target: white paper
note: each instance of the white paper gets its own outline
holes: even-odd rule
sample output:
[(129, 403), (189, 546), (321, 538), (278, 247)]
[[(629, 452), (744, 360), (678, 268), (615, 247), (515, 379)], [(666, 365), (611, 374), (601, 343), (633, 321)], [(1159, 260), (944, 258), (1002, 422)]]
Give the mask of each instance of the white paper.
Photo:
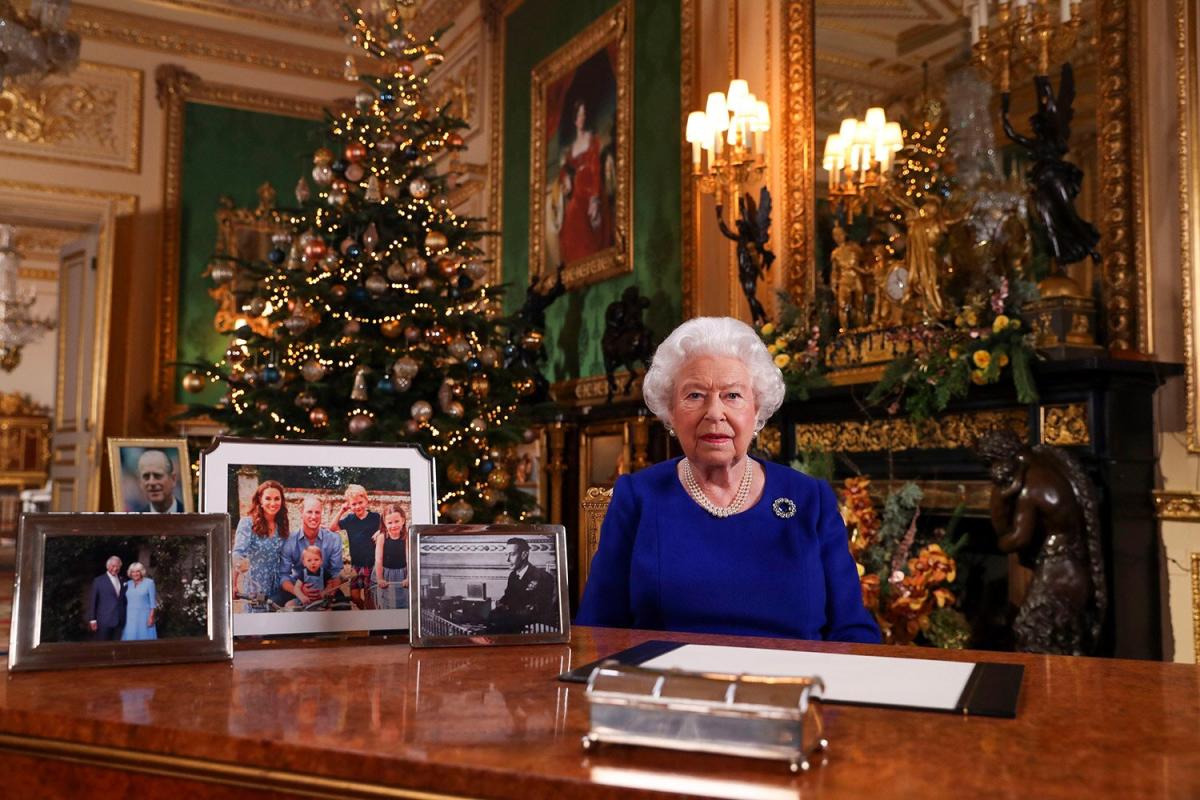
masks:
[(831, 701), (945, 710), (955, 710), (975, 663), (824, 653), (707, 645), (684, 645), (665, 654), (644, 662), (642, 666), (653, 668), (780, 677), (820, 677), (825, 685), (824, 699)]

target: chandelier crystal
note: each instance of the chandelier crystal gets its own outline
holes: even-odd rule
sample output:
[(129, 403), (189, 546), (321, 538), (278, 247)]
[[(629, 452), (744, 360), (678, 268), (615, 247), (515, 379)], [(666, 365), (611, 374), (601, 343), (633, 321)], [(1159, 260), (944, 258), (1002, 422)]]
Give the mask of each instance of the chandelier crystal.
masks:
[(19, 259), (14, 247), (15, 229), (8, 225), (0, 225), (0, 370), (11, 371), (20, 363), (21, 349), (54, 328), (54, 320), (34, 318), (30, 312), (36, 297), (35, 291), (18, 287)]
[(19, 13), (10, 0), (0, 0), (0, 85), (16, 82), (33, 84), (50, 74), (63, 74), (72, 71), (78, 63), (80, 43), (79, 35), (65, 30), (70, 11), (70, 0), (32, 0), (28, 13)]

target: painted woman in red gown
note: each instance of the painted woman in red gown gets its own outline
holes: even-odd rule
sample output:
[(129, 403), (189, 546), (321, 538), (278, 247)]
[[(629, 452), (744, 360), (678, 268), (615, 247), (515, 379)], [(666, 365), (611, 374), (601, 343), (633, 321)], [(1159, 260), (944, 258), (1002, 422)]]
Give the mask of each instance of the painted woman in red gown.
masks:
[(611, 214), (605, 187), (605, 178), (599, 138), (587, 126), (587, 110), (583, 101), (577, 101), (573, 106), (576, 137), (564, 152), (559, 175), (560, 189), (566, 200), (559, 237), (559, 256), (564, 263), (571, 263), (592, 255), (610, 246), (612, 242)]

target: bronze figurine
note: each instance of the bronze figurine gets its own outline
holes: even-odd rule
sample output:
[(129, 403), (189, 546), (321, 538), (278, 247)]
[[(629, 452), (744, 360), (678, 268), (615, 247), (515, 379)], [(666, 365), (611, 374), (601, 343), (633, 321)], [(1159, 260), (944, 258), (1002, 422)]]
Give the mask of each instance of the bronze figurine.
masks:
[(1013, 626), (1018, 651), (1082, 655), (1096, 653), (1108, 604), (1097, 499), (1093, 485), (1076, 458), (1061, 448), (1043, 445), (1028, 447), (1010, 430), (995, 430), (980, 437), (975, 449), (989, 465), (992, 484), (991, 515), (1000, 551), (1017, 553), (1021, 563), (1035, 572)]
[(737, 244), (737, 260), (740, 285), (747, 299), (754, 324), (761, 325), (767, 321), (767, 315), (756, 295), (756, 283), (769, 269), (775, 259), (775, 254), (765, 247), (769, 237), (771, 205), (771, 195), (765, 186), (760, 189), (760, 198), (757, 206), (748, 192), (738, 202), (740, 215), (735, 224), (738, 233), (733, 233), (724, 221), (722, 204), (716, 205), (716, 213), (720, 230), (723, 235)]
[(625, 394), (630, 395), (635, 377), (635, 365), (640, 362), (647, 367), (654, 350), (654, 343), (650, 331), (643, 322), (642, 315), (644, 310), (650, 306), (650, 300), (640, 296), (637, 286), (629, 286), (624, 291), (621, 298), (609, 304), (605, 313), (605, 329), (601, 342), (608, 387), (607, 402), (611, 403), (617, 388), (615, 372), (619, 366), (625, 366), (629, 374), (624, 389)]

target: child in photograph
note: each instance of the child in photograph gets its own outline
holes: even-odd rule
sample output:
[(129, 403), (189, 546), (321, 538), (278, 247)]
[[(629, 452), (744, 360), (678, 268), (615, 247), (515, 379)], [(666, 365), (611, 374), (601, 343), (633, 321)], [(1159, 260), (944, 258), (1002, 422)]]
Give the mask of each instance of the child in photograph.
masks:
[(347, 487), (344, 494), (344, 502), (331, 529), (334, 533), (342, 530), (346, 532), (349, 545), (350, 559), (354, 569), (354, 577), (351, 582), (351, 599), (355, 606), (365, 609), (375, 606), (370, 591), (373, 584), (372, 574), (375, 563), (376, 544), (374, 538), (382, 529), (383, 521), (380, 513), (369, 510), (369, 501), (366, 488), (353, 483)]
[[(318, 595), (324, 591), (327, 583), (332, 577), (326, 567), (321, 549), (315, 545), (311, 545), (303, 549), (301, 556), (301, 571), (299, 579), (303, 584)], [(303, 605), (297, 597), (287, 602), (287, 607), (297, 607)]]
[(377, 538), (375, 554), (375, 564), (376, 592), (378, 607), (382, 609), (402, 609), (408, 607), (407, 589), (408, 585), (406, 563), (407, 525), (407, 514), (401, 505), (390, 505), (384, 512), (384, 534)]

